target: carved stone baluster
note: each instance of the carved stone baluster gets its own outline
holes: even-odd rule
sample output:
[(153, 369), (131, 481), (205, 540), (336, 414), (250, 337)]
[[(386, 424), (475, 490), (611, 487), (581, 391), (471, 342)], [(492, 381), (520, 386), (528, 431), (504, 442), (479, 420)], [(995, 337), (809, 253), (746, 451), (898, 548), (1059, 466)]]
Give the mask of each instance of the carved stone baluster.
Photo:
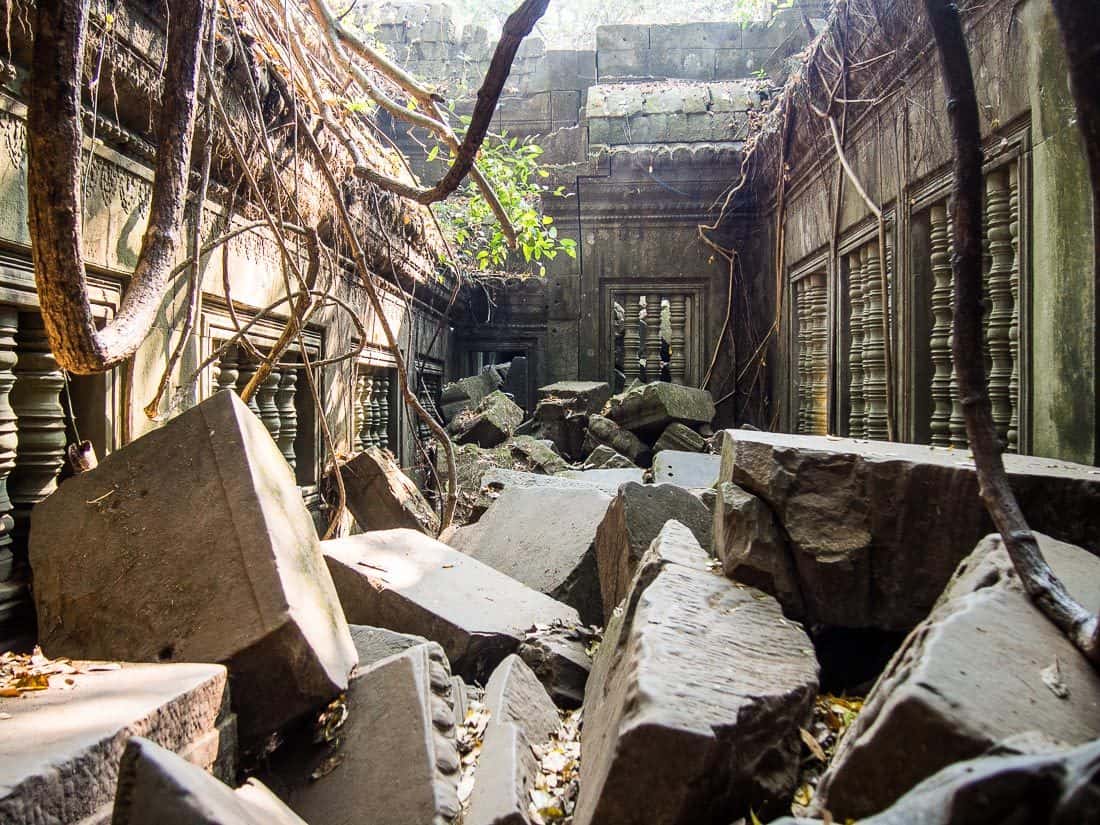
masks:
[(1012, 407), (1007, 435), (1007, 451), (1015, 453), (1019, 448), (1019, 349), (1020, 285), (1019, 224), (1019, 167), (1017, 162), (1013, 162), (1009, 169), (1009, 230), (1012, 258), (1010, 276), (1010, 288), (1012, 300), (1012, 315), (1009, 330), (1009, 342), (1012, 365), (1009, 383), (1009, 402)]
[(234, 346), (227, 349), (220, 358), (219, 363), (219, 367), (216, 380), (217, 384), (216, 391), (221, 391), (225, 389), (236, 389), (239, 376), (237, 356), (237, 348)]
[[(951, 413), (949, 421), (949, 429), (951, 446), (958, 448), (964, 448), (968, 446), (968, 440), (966, 432), (965, 418), (958, 390), (957, 375), (953, 355), (952, 356), (950, 385), (951, 403)], [(949, 261), (953, 251), (953, 243), (951, 239), (953, 221), (948, 211), (947, 231), (948, 237), (948, 249)], [(954, 293), (955, 289), (954, 276), (952, 271), (951, 281), (952, 297), (952, 308), (954, 305)], [(949, 352), (953, 350), (953, 330), (948, 343)]]
[(390, 380), (388, 372), (384, 372), (375, 380), (375, 393), (377, 401), (377, 416), (375, 424), (375, 444), (386, 449), (391, 449), (389, 434), (389, 390)]
[(365, 403), (366, 377), (360, 368), (356, 368), (352, 406), (352, 450), (359, 451), (365, 450), (365, 438), (364, 429), (366, 414)]
[(372, 376), (371, 383), (371, 392), (368, 400), (369, 408), (369, 417), (368, 440), (369, 446), (375, 447), (382, 446), (378, 434), (380, 419), (379, 393), (382, 377), (381, 373), (377, 373)]
[(810, 423), (810, 431), (816, 434), (826, 434), (828, 430), (828, 418), (827, 397), (828, 389), (827, 366), (827, 303), (826, 276), (823, 272), (808, 277), (810, 329), (810, 385), (812, 394)]
[(686, 383), (686, 355), (685, 351), (686, 333), (686, 295), (681, 294), (670, 296), (670, 330), (671, 334), (670, 371), (670, 376), (673, 383), (680, 384)]
[(863, 279), (862, 266), (858, 252), (847, 255), (848, 267), (850, 310), (849, 327), (849, 369), (850, 373), (849, 394), (849, 415), (848, 434), (852, 437), (863, 437), (864, 430), (863, 363)]
[(1009, 226), (1011, 220), (1007, 173), (1002, 170), (991, 173), (986, 180), (986, 210), (990, 258), (990, 265), (987, 278), (988, 311), (987, 340), (990, 365), (988, 376), (989, 391), (994, 422), (999, 438), (1006, 444), (1012, 412), (1010, 389), (1013, 359), (1011, 349), (1010, 332), (1013, 316), (1013, 298), (1011, 284), (1013, 257), (1012, 241)]
[(632, 380), (639, 378), (640, 374), (640, 314), (639, 297), (635, 295), (626, 295), (625, 300), (624, 356), (623, 365), (625, 380), (628, 386)]
[[(250, 362), (241, 362), (239, 366), (239, 372), (237, 384), (237, 390), (238, 394), (242, 393), (257, 370), (257, 365)], [(262, 417), (258, 401), (259, 391), (253, 393), (247, 404), (248, 408), (258, 417)]]
[[(0, 307), (0, 582), (7, 580), (13, 573), (12, 531), (14, 524), (12, 513), (13, 506), (8, 491), (8, 480), (15, 463), (18, 441), (16, 415), (10, 403), (10, 395), (15, 379), (13, 368), (16, 363), (16, 335), (18, 327), (18, 311), (10, 307)], [(4, 606), (0, 603), (0, 616)]]
[(867, 438), (880, 440), (887, 439), (886, 413), (885, 346), (882, 325), (882, 315), (884, 311), (884, 297), (881, 290), (880, 263), (877, 242), (870, 242), (861, 249), (861, 259), (864, 263), (864, 343), (863, 357), (865, 416), (865, 434)]
[(951, 442), (950, 428), (951, 410), (952, 360), (950, 345), (953, 313), (952, 308), (952, 271), (950, 262), (946, 204), (941, 203), (930, 207), (930, 266), (933, 282), (931, 297), (931, 309), (933, 320), (930, 341), (930, 352), (933, 371), (931, 382), (931, 394), (932, 408), (930, 424), (931, 443), (936, 446), (949, 446)]
[(364, 450), (374, 445), (372, 440), (373, 416), (372, 396), (373, 392), (373, 376), (367, 373), (361, 376), (362, 388), (360, 399), (361, 416), (359, 430), (360, 448)]
[(272, 369), (258, 388), (256, 394), (261, 420), (274, 441), (278, 442), (280, 431), (280, 416), (276, 401), (276, 394), (282, 377), (277, 369)]
[(296, 405), (297, 382), (298, 378), (297, 369), (290, 367), (282, 368), (276, 395), (276, 404), (279, 420), (279, 428), (277, 443), (290, 468), (296, 468), (295, 442), (297, 437), (298, 421)]
[(809, 409), (811, 393), (809, 387), (809, 324), (807, 306), (807, 294), (805, 278), (792, 283), (796, 319), (797, 361), (797, 414), (795, 432), (804, 433), (808, 431)]
[(645, 380), (649, 382), (659, 380), (661, 369), (661, 336), (660, 332), (661, 320), (661, 301), (658, 295), (651, 294), (646, 296), (644, 357), (645, 363)]

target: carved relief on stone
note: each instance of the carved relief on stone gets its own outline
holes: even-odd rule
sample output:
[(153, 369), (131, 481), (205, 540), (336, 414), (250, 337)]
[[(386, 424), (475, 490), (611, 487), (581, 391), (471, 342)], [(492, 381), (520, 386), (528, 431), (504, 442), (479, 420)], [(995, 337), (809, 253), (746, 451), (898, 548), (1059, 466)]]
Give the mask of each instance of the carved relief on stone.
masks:
[(933, 281), (931, 297), (932, 327), (930, 341), (930, 353), (933, 370), (931, 382), (931, 397), (932, 405), (930, 425), (931, 443), (937, 446), (949, 446), (951, 442), (952, 375), (951, 334), (953, 313), (952, 308), (952, 273), (949, 255), (948, 222), (946, 204), (941, 202), (931, 207), (929, 214), (930, 236), (930, 268)]
[(1020, 375), (1019, 352), (1020, 312), (1020, 252), (1019, 235), (1020, 227), (1019, 204), (1019, 162), (1013, 162), (1009, 167), (1009, 232), (1012, 257), (1010, 275), (1010, 286), (1012, 302), (1012, 315), (1009, 330), (1009, 343), (1012, 366), (1009, 382), (1009, 398), (1011, 406), (1011, 412), (1006, 440), (1008, 452), (1017, 452), (1019, 448), (1019, 389)]
[(826, 434), (828, 430), (828, 373), (827, 350), (828, 339), (827, 316), (827, 277), (825, 273), (816, 273), (808, 277), (810, 327), (811, 331), (810, 343), (811, 399), (811, 415), (809, 423), (813, 434)]
[(999, 438), (1006, 444), (1012, 413), (1012, 399), (1010, 393), (1010, 382), (1013, 369), (1013, 360), (1010, 334), (1013, 318), (1014, 302), (1012, 288), (1013, 249), (1010, 228), (1009, 184), (1007, 172), (999, 169), (986, 177), (986, 208), (990, 261), (986, 284), (988, 310), (986, 332), (989, 363), (988, 384), (994, 422)]
[(805, 433), (809, 431), (810, 408), (812, 393), (810, 387), (810, 321), (808, 309), (808, 291), (805, 278), (794, 282), (793, 286), (796, 318), (797, 362), (797, 394), (798, 400), (796, 426), (796, 432)]
[(864, 326), (863, 359), (865, 418), (865, 438), (882, 440), (887, 438), (887, 392), (885, 362), (885, 341), (883, 335), (884, 298), (881, 285), (880, 259), (877, 240), (863, 245), (860, 253), (864, 275)]
[(863, 271), (861, 258), (857, 251), (847, 256), (850, 310), (849, 323), (849, 400), (850, 404), (848, 434), (852, 437), (864, 437), (865, 407), (863, 392), (863, 305)]

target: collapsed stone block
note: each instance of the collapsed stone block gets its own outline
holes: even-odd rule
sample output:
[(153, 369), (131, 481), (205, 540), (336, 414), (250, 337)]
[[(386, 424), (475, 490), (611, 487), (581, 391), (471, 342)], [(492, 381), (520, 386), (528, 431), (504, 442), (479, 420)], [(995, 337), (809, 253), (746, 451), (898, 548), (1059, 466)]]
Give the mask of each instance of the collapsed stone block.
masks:
[(474, 787), (470, 797), (469, 809), (463, 825), (530, 825), (529, 795), (539, 768), (529, 742), (518, 725), (491, 719), (484, 734)]
[(401, 469), (389, 452), (377, 447), (370, 447), (339, 467), (346, 493), (347, 506), (361, 528), (369, 530), (388, 529), (403, 527), (418, 530), (434, 537), (439, 531), (439, 519), (423, 494)]
[(575, 411), (591, 414), (599, 413), (611, 397), (611, 390), (609, 384), (605, 382), (575, 381), (564, 381), (540, 387), (538, 391), (539, 401), (554, 398), (572, 402), (571, 406)]
[(561, 454), (573, 460), (579, 460), (584, 455), (583, 444), (589, 416), (585, 413), (575, 411), (574, 405), (580, 403), (575, 399), (568, 400), (553, 398), (549, 398), (538, 402), (534, 415), (540, 437), (550, 440)]
[(598, 489), (535, 488), (511, 487), (505, 489), (477, 523), (458, 528), (449, 540), (452, 547), (534, 589), (575, 608), (586, 623), (600, 623), (602, 613), (594, 543), (597, 529), (611, 501), (611, 497)]
[(317, 727), (329, 735), (317, 737), (312, 730), (284, 745), (269, 758), (270, 769), (265, 778), (272, 789), (307, 822), (340, 825), (369, 822), (373, 825), (408, 825), (414, 823), (445, 825), (460, 812), (457, 787), (461, 764), (455, 743), (454, 704), (450, 671), (441, 647), (431, 643), (413, 647), (357, 671), (346, 694), (346, 720), (328, 731), (322, 721)]
[[(954, 762), (978, 756), (999, 740), (1034, 729), (1072, 746), (1100, 737), (1100, 675), (1030, 600), (1019, 581), (998, 536), (988, 536), (963, 563), (931, 615), (912, 632), (867, 697), (863, 709), (838, 746), (836, 754), (819, 787), (818, 800), (838, 817), (862, 817), (881, 811), (922, 780)], [(1083, 550), (1039, 534), (1040, 549), (1056, 574), (1089, 611), (1100, 609), (1100, 560)]]
[(641, 468), (633, 469), (627, 468), (625, 469), (567, 470), (556, 474), (560, 478), (581, 482), (595, 486), (610, 495), (615, 495), (624, 484), (631, 482), (642, 484), (644, 477), (644, 472)]
[(589, 417), (584, 445), (590, 450), (599, 445), (605, 445), (626, 457), (639, 466), (648, 467), (652, 460), (652, 450), (632, 432), (621, 427), (612, 420), (601, 415), (593, 415)]
[(378, 661), (422, 644), (428, 644), (429, 640), (421, 636), (397, 632), (384, 628), (353, 624), (349, 626), (358, 657), (358, 669), (363, 670)]
[(706, 451), (706, 439), (686, 425), (678, 422), (673, 422), (667, 426), (653, 447), (654, 452), (669, 450), (700, 453)]
[(252, 779), (235, 791), (194, 765), (145, 738), (135, 736), (127, 743), (119, 768), (118, 788), (111, 820), (112, 825), (148, 825), (153, 822), (165, 825), (306, 825), (259, 781)]
[(720, 456), (700, 453), (669, 450), (663, 450), (656, 454), (653, 463), (653, 472), (654, 484), (668, 483), (691, 489), (702, 489), (711, 487), (718, 481), (721, 462)]
[(800, 627), (783, 620), (777, 602), (756, 590), (736, 586), (707, 568), (708, 557), (686, 526), (670, 521), (655, 540), (632, 583), (624, 611), (612, 618), (596, 656), (586, 692), (579, 796), (574, 819), (576, 825), (613, 822), (617, 825), (727, 823), (752, 811), (762, 818), (779, 811), (794, 788), (800, 744), (799, 728), (807, 722), (817, 690), (817, 666), (811, 643)]
[(236, 741), (235, 718), (230, 711), (226, 668), (211, 664), (122, 664), (74, 661), (71, 690), (54, 683), (49, 690), (28, 692), (17, 698), (0, 698), (0, 713), (4, 714), (0, 736), (0, 821), (14, 823), (57, 823), (100, 822), (108, 820), (119, 776), (119, 761), (130, 737), (141, 735), (223, 777), (232, 777), (236, 770)]
[(583, 701), (585, 687), (591, 666), (591, 659), (587, 652), (589, 644), (595, 639), (594, 631), (589, 628), (572, 627), (559, 623), (549, 625), (537, 625), (526, 634), (518, 650), (518, 654), (531, 669), (547, 691), (557, 706), (567, 709), (579, 708)]
[(584, 467), (590, 469), (633, 469), (637, 466), (628, 458), (606, 445), (600, 444), (594, 447), (584, 462)]
[(514, 724), (521, 729), (528, 742), (535, 744), (546, 742), (559, 728), (560, 722), (557, 710), (550, 696), (535, 674), (519, 655), (511, 654), (497, 667), (486, 685), (483, 703), (490, 713), (490, 718), (497, 722)]
[(701, 500), (683, 488), (672, 485), (646, 485), (630, 482), (621, 487), (598, 527), (596, 535), (596, 555), (604, 617), (609, 620), (613, 611), (626, 595), (641, 559), (668, 521), (674, 519), (688, 528), (703, 547), (711, 546), (711, 515)]
[(402, 529), (367, 533), (321, 543), (342, 604), (350, 621), (424, 636), (442, 645), (455, 671), (469, 682), (484, 682), (502, 659), (516, 650), (527, 629), (539, 623), (580, 623), (575, 610), (518, 582), (471, 557), (415, 531)]
[(473, 443), (483, 447), (494, 447), (509, 439), (523, 420), (523, 410), (502, 392), (496, 391), (484, 398), (474, 411), (467, 411), (458, 415), (450, 422), (449, 429), (454, 437), (455, 442), (460, 444)]
[(500, 376), (492, 370), (486, 370), (479, 374), (462, 379), (444, 386), (441, 393), (441, 413), (446, 421), (453, 419), (459, 412), (476, 408), (486, 396), (498, 389), (502, 382)]
[(347, 674), (355, 663), (355, 651), (320, 550), (315, 528), (287, 463), (262, 423), (233, 392), (224, 390), (102, 460), (95, 469), (70, 478), (34, 509), (30, 546), (41, 643), (53, 656), (94, 659), (221, 662), (229, 668), (243, 738), (250, 741), (327, 702), (347, 686)]
[(636, 433), (660, 434), (670, 423), (677, 422), (687, 424), (709, 424), (717, 412), (710, 391), (666, 382), (653, 382), (635, 388), (611, 400), (608, 417), (623, 427)]

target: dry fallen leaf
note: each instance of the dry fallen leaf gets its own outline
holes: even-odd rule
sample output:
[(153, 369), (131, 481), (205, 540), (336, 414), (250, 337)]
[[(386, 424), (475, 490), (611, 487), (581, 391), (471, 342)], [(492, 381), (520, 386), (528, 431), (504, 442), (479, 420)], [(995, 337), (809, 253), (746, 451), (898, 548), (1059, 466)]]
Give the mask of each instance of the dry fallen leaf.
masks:
[(1043, 682), (1051, 691), (1054, 695), (1060, 699), (1068, 699), (1070, 695), (1070, 690), (1063, 680), (1058, 659), (1056, 658), (1052, 664), (1040, 671), (1040, 675)]
[(808, 731), (804, 728), (800, 728), (800, 735), (803, 742), (815, 757), (823, 763), (827, 762), (827, 757), (822, 747), (815, 737)]

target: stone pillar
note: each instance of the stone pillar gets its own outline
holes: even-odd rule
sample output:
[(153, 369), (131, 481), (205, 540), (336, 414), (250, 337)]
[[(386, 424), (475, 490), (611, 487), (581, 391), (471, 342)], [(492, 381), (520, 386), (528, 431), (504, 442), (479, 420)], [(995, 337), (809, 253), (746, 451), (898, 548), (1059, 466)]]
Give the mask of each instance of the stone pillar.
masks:
[(260, 412), (260, 417), (262, 422), (274, 441), (278, 442), (280, 431), (280, 416), (276, 401), (276, 395), (281, 379), (281, 375), (278, 369), (273, 368), (258, 388), (255, 395)]
[[(957, 374), (954, 359), (952, 353), (952, 367), (950, 383), (951, 405), (951, 413), (949, 421), (950, 445), (956, 448), (966, 448), (968, 444), (964, 415), (958, 388)], [(953, 222), (948, 211), (947, 231), (948, 235), (948, 247), (949, 261), (953, 251), (953, 243), (951, 236)], [(951, 281), (952, 291), (952, 308), (954, 305), (954, 293), (955, 289), (954, 276), (952, 271)], [(954, 338), (953, 330), (949, 338), (949, 351), (953, 353), (953, 344)]]
[(359, 415), (357, 432), (359, 441), (359, 449), (364, 450), (373, 445), (371, 441), (372, 415), (371, 397), (373, 390), (372, 376), (364, 372), (359, 376), (360, 386), (358, 400)]
[(884, 298), (881, 288), (879, 251), (877, 241), (873, 241), (864, 245), (861, 251), (861, 259), (864, 263), (864, 330), (863, 355), (865, 418), (865, 436), (870, 439), (882, 440), (887, 438), (885, 351), (882, 323), (884, 308)]
[(640, 375), (639, 363), (641, 356), (639, 331), (640, 319), (639, 296), (628, 294), (625, 298), (624, 356), (623, 367), (626, 384), (629, 385), (632, 380), (638, 379)]
[(231, 346), (224, 352), (219, 361), (219, 367), (216, 380), (217, 384), (216, 391), (231, 389), (236, 391), (239, 374), (237, 358), (237, 346)]
[(931, 207), (929, 215), (930, 229), (930, 266), (933, 282), (931, 296), (932, 327), (930, 341), (930, 353), (933, 370), (930, 390), (932, 405), (930, 424), (931, 444), (937, 446), (949, 446), (951, 442), (950, 424), (952, 401), (952, 357), (950, 349), (953, 313), (952, 308), (952, 272), (948, 249), (949, 245), (946, 203), (939, 203)]
[(795, 308), (797, 337), (797, 391), (798, 403), (797, 408), (796, 433), (808, 433), (810, 413), (810, 397), (811, 399), (809, 366), (810, 360), (810, 325), (808, 309), (808, 292), (805, 279), (800, 279), (792, 284)]
[(685, 351), (686, 333), (686, 296), (682, 294), (670, 296), (670, 330), (671, 334), (670, 351), (670, 378), (673, 383), (686, 384), (686, 355)]
[[(237, 385), (237, 390), (238, 394), (242, 393), (257, 370), (257, 364), (243, 361), (239, 363), (239, 371)], [(259, 406), (258, 399), (259, 392), (254, 392), (246, 404), (252, 412), (262, 419), (261, 410)]]
[(812, 398), (810, 424), (811, 432), (822, 435), (828, 433), (828, 372), (827, 339), (828, 335), (827, 320), (827, 277), (825, 273), (816, 273), (807, 279), (809, 292), (808, 304), (811, 332), (810, 362)]
[(863, 274), (861, 260), (858, 251), (847, 255), (850, 309), (849, 322), (849, 369), (850, 373), (849, 394), (849, 412), (848, 433), (849, 437), (863, 437), (864, 430), (863, 362)]
[(989, 308), (987, 320), (987, 343), (990, 368), (988, 375), (988, 385), (995, 427), (1002, 444), (1006, 444), (1012, 413), (1010, 382), (1013, 370), (1013, 357), (1010, 339), (1014, 303), (1011, 282), (1013, 262), (1012, 238), (1009, 227), (1011, 220), (1007, 171), (999, 170), (988, 175), (986, 182), (986, 207), (990, 260), (986, 291)]
[(1009, 330), (1009, 343), (1012, 366), (1009, 382), (1009, 397), (1011, 412), (1007, 436), (1007, 451), (1015, 453), (1019, 448), (1019, 350), (1020, 284), (1019, 227), (1019, 162), (1013, 162), (1009, 168), (1009, 232), (1012, 258), (1010, 277), (1010, 286), (1012, 302), (1012, 315)]
[(659, 380), (661, 372), (661, 300), (659, 295), (650, 294), (646, 296), (645, 322), (646, 326), (645, 353), (645, 373), (647, 382)]
[(18, 445), (16, 415), (10, 403), (10, 395), (15, 379), (13, 368), (17, 362), (15, 337), (18, 329), (18, 311), (10, 307), (0, 307), (0, 648), (4, 647), (5, 640), (19, 635), (19, 612), (29, 607), (29, 598), (13, 550), (12, 532), (14, 527), (13, 508), (8, 489), (8, 480), (15, 463)]
[(296, 466), (295, 440), (297, 436), (298, 422), (296, 403), (297, 382), (298, 378), (297, 369), (289, 366), (282, 369), (276, 395), (276, 404), (279, 420), (279, 428), (277, 442), (281, 452), (293, 470)]
[(376, 377), (375, 382), (376, 413), (375, 426), (375, 444), (386, 449), (391, 449), (389, 433), (389, 397), (390, 377), (387, 370)]

